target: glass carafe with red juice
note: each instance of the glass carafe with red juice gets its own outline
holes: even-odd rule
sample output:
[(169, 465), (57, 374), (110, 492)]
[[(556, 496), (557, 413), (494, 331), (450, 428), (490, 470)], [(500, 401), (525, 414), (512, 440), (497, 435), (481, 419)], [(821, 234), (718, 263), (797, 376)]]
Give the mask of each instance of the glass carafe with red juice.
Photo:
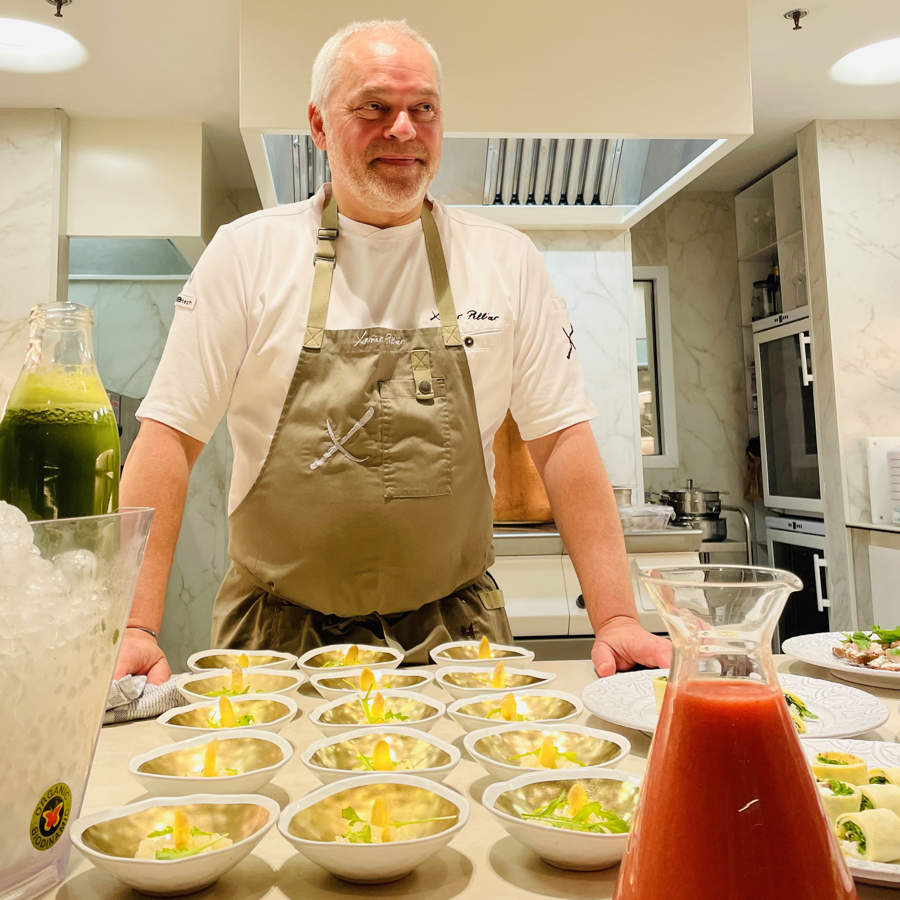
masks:
[(794, 575), (780, 570), (738, 566), (700, 566), (655, 570), (643, 578), (669, 630), (674, 646), (673, 663), (626, 853), (621, 866), (614, 900), (790, 900), (800, 897), (821, 900), (856, 900), (856, 890), (824, 813), (774, 669), (770, 648), (773, 632), (788, 595), (802, 586)]

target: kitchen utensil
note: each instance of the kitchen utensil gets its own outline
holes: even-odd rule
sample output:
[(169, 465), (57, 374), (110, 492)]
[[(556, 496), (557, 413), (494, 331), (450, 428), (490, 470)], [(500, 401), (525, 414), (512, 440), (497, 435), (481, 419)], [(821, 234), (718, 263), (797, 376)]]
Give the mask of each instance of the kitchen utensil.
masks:
[(660, 500), (673, 508), (675, 512), (674, 525), (698, 529), (703, 532), (703, 541), (724, 541), (727, 536), (727, 522), (720, 518), (721, 510), (721, 492), (694, 487), (693, 479), (688, 479), (685, 488), (677, 489), (665, 489), (660, 492)]

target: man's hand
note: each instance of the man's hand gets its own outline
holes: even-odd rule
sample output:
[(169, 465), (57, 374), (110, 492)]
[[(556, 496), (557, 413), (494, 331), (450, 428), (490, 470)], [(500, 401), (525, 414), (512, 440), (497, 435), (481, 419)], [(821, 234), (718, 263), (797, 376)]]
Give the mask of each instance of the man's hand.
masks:
[(128, 628), (125, 633), (121, 650), (113, 678), (116, 680), (126, 675), (147, 675), (148, 683), (159, 684), (168, 680), (172, 674), (171, 669), (163, 652), (153, 636), (138, 629)]
[(668, 667), (671, 661), (672, 647), (669, 640), (649, 633), (633, 618), (625, 616), (619, 616), (610, 620), (597, 630), (591, 656), (596, 673), (600, 677), (612, 675), (618, 670), (627, 669), (636, 664), (640, 664), (650, 667)]

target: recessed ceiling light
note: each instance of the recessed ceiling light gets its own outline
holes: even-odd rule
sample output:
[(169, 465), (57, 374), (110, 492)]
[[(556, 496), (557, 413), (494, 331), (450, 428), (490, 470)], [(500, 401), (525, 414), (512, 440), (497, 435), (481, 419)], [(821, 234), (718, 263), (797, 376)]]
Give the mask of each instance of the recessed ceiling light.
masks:
[(41, 73), (62, 71), (74, 68), (82, 64), (87, 59), (87, 53), (83, 45), (69, 34), (59, 29), (27, 20), (7, 18), (0, 18), (0, 70), (27, 73)]
[(835, 63), (829, 71), (829, 76), (834, 80), (842, 83), (860, 85), (883, 85), (900, 83), (900, 38), (892, 38), (859, 48), (847, 54)]

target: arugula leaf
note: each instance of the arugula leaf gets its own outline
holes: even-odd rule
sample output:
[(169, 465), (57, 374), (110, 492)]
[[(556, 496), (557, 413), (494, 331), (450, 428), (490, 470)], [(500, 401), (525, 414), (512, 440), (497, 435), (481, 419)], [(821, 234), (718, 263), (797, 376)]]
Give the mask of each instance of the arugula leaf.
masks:
[(146, 835), (147, 838), (156, 838), (164, 836), (173, 833), (173, 826), (170, 825), (153, 831)]
[(237, 724), (241, 726), (253, 724), (256, 720), (252, 714), (245, 714), (237, 717)]
[(867, 796), (863, 795), (860, 802), (860, 811), (862, 811), (875, 808), (873, 803)]
[(847, 643), (851, 642), (856, 644), (859, 649), (867, 649), (872, 645), (871, 635), (865, 632), (860, 631), (856, 631), (851, 633), (845, 633), (843, 636), (843, 642)]
[(789, 708), (793, 707), (796, 711), (797, 715), (805, 719), (816, 719), (820, 718), (816, 714), (812, 713), (801, 699), (795, 695), (785, 691), (784, 696), (787, 704)]
[(356, 759), (361, 762), (365, 769), (374, 771), (375, 769), (372, 759), (361, 753), (357, 755)]
[(358, 815), (353, 807), (347, 807), (342, 809), (341, 814), (342, 818), (352, 823), (357, 822), (363, 822), (364, 820)]
[(366, 823), (356, 831), (350, 830), (346, 836), (349, 842), (360, 843), (358, 842), (369, 843), (373, 843), (370, 824)]
[(226, 767), (225, 770), (226, 775), (230, 776), (234, 776), (239, 774), (238, 769), (234, 768)]
[(829, 757), (824, 754), (820, 754), (816, 756), (816, 762), (820, 764), (845, 766), (850, 764), (846, 761)]
[(192, 836), (212, 836), (212, 832), (206, 832), (195, 826), (191, 826), (190, 833)]
[(875, 775), (869, 777), (869, 784), (886, 784), (890, 783), (886, 775)]
[(864, 854), (866, 847), (866, 840), (865, 835), (859, 827), (851, 821), (840, 823), (839, 827), (841, 832), (839, 836), (843, 839), (857, 843), (860, 852)]
[(876, 635), (882, 643), (888, 644), (900, 640), (900, 627), (892, 629), (883, 629), (876, 625), (873, 625), (871, 630)]

